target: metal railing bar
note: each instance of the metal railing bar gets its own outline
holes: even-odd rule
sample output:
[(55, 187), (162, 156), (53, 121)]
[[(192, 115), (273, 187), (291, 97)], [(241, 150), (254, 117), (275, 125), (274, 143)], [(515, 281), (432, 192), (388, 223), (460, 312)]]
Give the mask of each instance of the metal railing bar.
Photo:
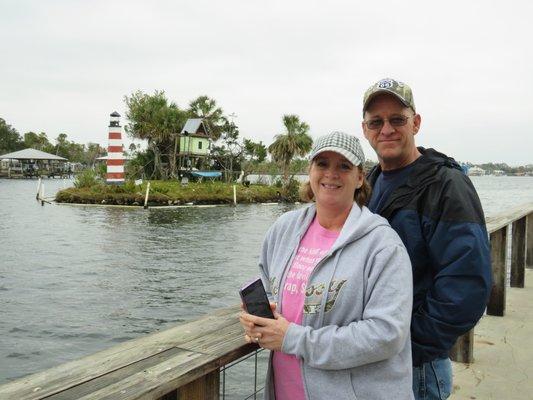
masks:
[(263, 351), (264, 349), (260, 348), (262, 349), (257, 349), (253, 352), (249, 354), (244, 357), (225, 365), (219, 369), (222, 371), (233, 366), (250, 358), (255, 354)]
[(264, 386), (258, 389), (258, 390), (251, 394), (247, 397), (242, 400), (248, 400), (252, 398), (253, 395), (254, 399), (256, 399), (256, 395), (261, 392), (264, 388)]
[(257, 351), (253, 353), (255, 353), (254, 360), (254, 400), (258, 399), (257, 398), (256, 396), (257, 390), (257, 367), (258, 359), (257, 355), (258, 353)]
[(223, 368), (222, 371), (223, 378), (222, 379), (222, 399), (225, 400), (225, 396), (226, 392), (225, 388), (226, 378), (225, 368)]

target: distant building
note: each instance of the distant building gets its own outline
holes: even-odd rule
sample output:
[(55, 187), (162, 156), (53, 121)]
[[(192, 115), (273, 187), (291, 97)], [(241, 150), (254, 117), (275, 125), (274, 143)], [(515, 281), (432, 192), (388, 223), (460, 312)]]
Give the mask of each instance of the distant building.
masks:
[(50, 177), (57, 176), (66, 176), (70, 174), (71, 170), (67, 159), (59, 156), (31, 148), (27, 148), (16, 152), (0, 155), (0, 176), (13, 177), (31, 177), (46, 176)]
[(494, 170), (493, 173), (494, 176), (503, 176), (507, 174), (502, 170)]
[(485, 175), (485, 170), (481, 168), (476, 166), (473, 166), (468, 169), (468, 175), (471, 176), (480, 176)]

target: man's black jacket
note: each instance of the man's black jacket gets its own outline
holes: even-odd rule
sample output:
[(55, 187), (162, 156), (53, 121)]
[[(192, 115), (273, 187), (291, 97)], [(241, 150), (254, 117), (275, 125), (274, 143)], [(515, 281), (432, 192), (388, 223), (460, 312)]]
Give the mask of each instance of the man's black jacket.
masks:
[[(407, 249), (413, 266), (414, 295), (411, 331), (413, 362), (415, 366), (439, 358), (444, 358), (459, 336), (469, 331), (483, 314), (491, 288), (491, 268), (489, 242), (482, 208), (477, 194), (471, 182), (454, 160), (432, 149), (418, 148), (423, 155), (414, 166), (406, 182), (394, 190), (378, 212), (386, 218), (401, 238)], [(379, 164), (368, 173), (368, 181), (373, 186), (381, 171)]]

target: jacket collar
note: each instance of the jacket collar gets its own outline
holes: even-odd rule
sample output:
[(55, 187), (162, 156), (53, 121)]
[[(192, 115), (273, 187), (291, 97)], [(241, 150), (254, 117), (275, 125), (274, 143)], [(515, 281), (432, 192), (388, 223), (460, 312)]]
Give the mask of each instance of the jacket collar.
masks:
[[(384, 217), (388, 219), (393, 212), (406, 206), (414, 196), (439, 179), (436, 173), (442, 168), (452, 168), (461, 170), (460, 165), (452, 158), (431, 148), (417, 147), (422, 156), (418, 159), (405, 184), (401, 185), (392, 192), (387, 200), (380, 213)], [(378, 164), (368, 173), (367, 178), (372, 188), (382, 171), (380, 165)]]

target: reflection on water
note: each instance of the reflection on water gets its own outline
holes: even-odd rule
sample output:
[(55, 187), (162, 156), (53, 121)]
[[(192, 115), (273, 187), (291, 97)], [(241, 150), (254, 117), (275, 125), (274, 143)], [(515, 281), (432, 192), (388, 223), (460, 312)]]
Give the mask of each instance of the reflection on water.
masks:
[[(41, 206), (35, 201), (36, 181), (0, 180), (0, 302), (2, 306), (2, 322), (0, 326), (0, 383), (65, 362), (139, 336), (238, 302), (237, 288), (257, 274), (256, 261), (265, 231), (278, 216), (295, 207), (290, 205), (250, 205), (152, 210), (56, 205)], [(511, 205), (533, 201), (533, 178), (493, 177), (474, 177), (473, 181), (479, 192), (487, 215), (507, 209)], [(70, 183), (60, 180), (45, 180), (48, 195)]]

